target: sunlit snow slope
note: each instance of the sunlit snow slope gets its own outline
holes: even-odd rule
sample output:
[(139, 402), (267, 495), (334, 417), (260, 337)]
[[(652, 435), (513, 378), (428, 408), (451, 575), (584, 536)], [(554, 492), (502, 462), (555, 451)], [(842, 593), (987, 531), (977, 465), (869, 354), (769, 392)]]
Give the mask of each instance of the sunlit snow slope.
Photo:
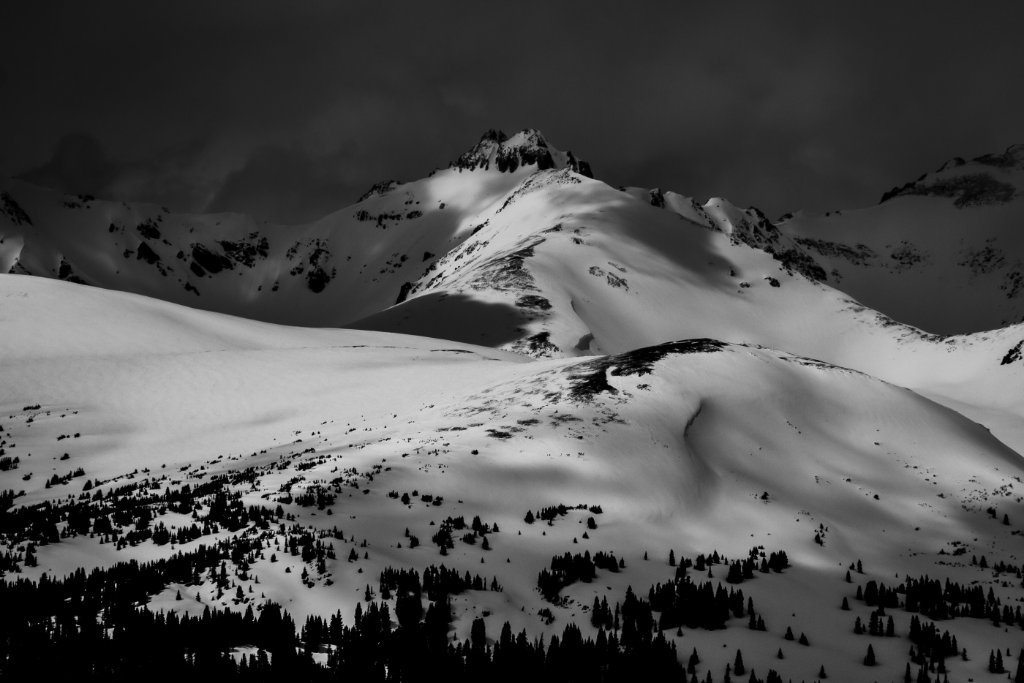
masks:
[[(768, 628), (756, 631), (735, 617), (721, 630), (663, 628), (683, 657), (699, 648), (698, 679), (720, 676), (738, 648), (762, 676), (770, 666), (786, 680), (814, 680), (823, 665), (832, 680), (868, 680), (861, 661), (870, 642), (880, 663), (869, 679), (902, 680), (912, 614), (894, 607), (895, 638), (852, 634), (855, 617), (867, 624), (874, 607), (855, 597), (873, 581), (893, 585), (922, 574), (979, 588), (1010, 611), (997, 619), (959, 618), (942, 623), (971, 655), (946, 659), (951, 680), (1002, 680), (985, 668), (990, 649), (1018, 650), (1024, 522), (1024, 332), (1017, 290), (1020, 148), (951, 165), (892, 192), (875, 208), (772, 222), (756, 209), (642, 188), (615, 188), (591, 177), (587, 164), (554, 148), (535, 130), (508, 137), (493, 131), (450, 166), (413, 183), (381, 183), (356, 204), (303, 227), (264, 225), (238, 215), (190, 216), (49, 191), (8, 180), (0, 196), (0, 490), (16, 509), (62, 510), (57, 540), (35, 547), (34, 532), (0, 534), (0, 558), (29, 578), (186, 551), (225, 539), (260, 541), (261, 552), (231, 566), (232, 593), (205, 581), (167, 586), (150, 600), (153, 608), (201, 613), (205, 606), (258, 610), (273, 599), (298, 616), (351, 611), (377, 594), (381, 570), (442, 565), (496, 579), (501, 590), (468, 590), (454, 597), (453, 637), (466, 638), (473, 618), (483, 617), (492, 638), (504, 623), (548, 638), (573, 621), (591, 637), (594, 596), (615, 602), (677, 576), (667, 558), (719, 554), (734, 560), (785, 550), (791, 566), (741, 581)], [(544, 597), (537, 578), (557, 554), (612, 552), (623, 566)], [(78, 529), (72, 507), (139, 506), (148, 495), (152, 520), (115, 519), (116, 534)], [(235, 499), (272, 517), (274, 524), (227, 524), (213, 509)], [(332, 547), (323, 565), (286, 548), (299, 534)], [(151, 530), (161, 524), (175, 533), (205, 519), (200, 538), (156, 543)], [(694, 581), (725, 581), (727, 566), (719, 563), (691, 573)], [(811, 638), (807, 646), (782, 637), (788, 627)], [(175, 495), (189, 500), (184, 512), (168, 508)]]
[[(246, 504), (282, 506), (293, 522), (314, 529), (344, 529), (324, 573), (300, 582), (301, 559), (256, 560), (242, 583), (299, 614), (351, 611), (382, 568), (438, 564), (497, 577), (504, 590), (469, 594), (457, 600), (456, 633), (464, 638), (473, 616), (482, 614), (494, 634), (505, 620), (534, 633), (553, 633), (572, 620), (589, 630), (587, 610), (595, 595), (620, 596), (629, 584), (637, 591), (674, 576), (667, 552), (689, 557), (713, 551), (741, 559), (753, 545), (788, 552), (792, 567), (782, 575), (763, 575), (742, 585), (770, 626), (767, 632), (750, 631), (740, 622), (723, 631), (688, 630), (678, 637), (681, 652), (698, 646), (708, 670), (720, 671), (739, 646), (750, 663), (809, 680), (824, 662), (837, 680), (854, 680), (865, 643), (848, 634), (854, 616), (868, 617), (843, 579), (847, 565), (860, 558), (867, 573), (856, 582), (935, 572), (960, 581), (980, 581), (1011, 601), (1018, 593), (968, 562), (971, 554), (1016, 564), (1023, 511), (1020, 458), (978, 425), (913, 393), (859, 373), (777, 351), (702, 339), (672, 343), (611, 356), (533, 361), (489, 349), (383, 333), (285, 328), (187, 309), (141, 297), (50, 280), (0, 275), (0, 319), (18, 329), (0, 341), (0, 424), (7, 454), (20, 457), (19, 468), (0, 474), (0, 489), (25, 490), (17, 505), (77, 495), (88, 478), (91, 495), (127, 485), (162, 490), (246, 470), (252, 474), (235, 488)], [(79, 535), (38, 549), (40, 567), (24, 569), (28, 576), (168, 554), (172, 549), (146, 542), (120, 550)], [(536, 589), (536, 575), (557, 553), (613, 551), (626, 567), (593, 583), (569, 586), (560, 605), (545, 604)], [(501, 527), (489, 536), (489, 551), (461, 540), (443, 557), (429, 539), (443, 519), (461, 515)], [(956, 620), (956, 638), (972, 652), (1018, 645), (1018, 636), (977, 620)], [(188, 609), (232, 603), (209, 586), (180, 586), (155, 599), (154, 606)], [(584, 537), (586, 510), (528, 525), (525, 512), (559, 504), (600, 506), (596, 527)], [(887, 675), (901, 675), (906, 641), (872, 640)], [(330, 514), (294, 501), (309, 490), (331, 492)], [(811, 634), (812, 644), (797, 651), (780, 640), (786, 626)], [(984, 677), (981, 656), (969, 662), (948, 662), (952, 673)], [(84, 473), (44, 488), (45, 479), (79, 467)], [(189, 519), (170, 513), (154, 520), (177, 526)], [(843, 595), (855, 603), (852, 614), (837, 610)], [(897, 629), (905, 634), (910, 616), (896, 612)], [(1012, 521), (1005, 526), (985, 511), (990, 506)], [(786, 661), (773, 659), (781, 644), (789, 651)], [(405, 528), (423, 542), (410, 549)], [(183, 605), (171, 599), (177, 589), (188, 596)], [(346, 562), (351, 545), (362, 559)], [(550, 608), (553, 623), (537, 614)], [(407, 505), (399, 495), (416, 491)]]

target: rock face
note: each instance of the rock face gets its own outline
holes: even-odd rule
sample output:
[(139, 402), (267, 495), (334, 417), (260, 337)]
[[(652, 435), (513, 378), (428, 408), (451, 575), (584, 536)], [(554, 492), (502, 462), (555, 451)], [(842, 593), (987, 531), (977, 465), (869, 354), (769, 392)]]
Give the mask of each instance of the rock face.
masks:
[(562, 152), (550, 146), (541, 132), (534, 129), (526, 129), (510, 137), (502, 131), (493, 129), (486, 132), (478, 143), (452, 163), (449, 167), (461, 170), (496, 169), (502, 172), (514, 172), (523, 166), (535, 166), (538, 171), (552, 169), (567, 168), (587, 177), (593, 177), (589, 163), (576, 158), (571, 151)]
[(959, 157), (949, 160), (932, 173), (924, 174), (915, 181), (894, 188), (881, 195), (880, 204), (900, 196), (936, 196), (953, 198), (956, 208), (964, 208), (1009, 202), (1020, 195), (1019, 187), (1004, 176), (1024, 171), (1024, 144), (1012, 145), (1000, 154), (986, 154), (967, 161)]

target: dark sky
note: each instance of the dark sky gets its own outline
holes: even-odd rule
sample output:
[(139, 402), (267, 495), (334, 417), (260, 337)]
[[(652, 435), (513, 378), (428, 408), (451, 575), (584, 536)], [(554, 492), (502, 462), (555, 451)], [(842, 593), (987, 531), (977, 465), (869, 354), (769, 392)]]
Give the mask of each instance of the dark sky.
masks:
[(143, 2), (9, 2), (0, 26), (0, 175), (18, 175), (69, 191), (164, 204), (179, 210), (237, 210), (286, 221), (308, 220), (350, 203), (377, 180), (417, 178), (455, 158), (489, 128), (540, 128), (554, 145), (590, 160), (597, 176), (610, 183), (661, 187), (703, 199), (717, 195), (776, 214), (802, 207), (819, 210), (872, 204), (890, 186), (912, 179), (952, 156), (973, 156), (1024, 141), (1024, 54), (1019, 41), (1024, 3), (987, 3), (673, 2), (445, 2)]

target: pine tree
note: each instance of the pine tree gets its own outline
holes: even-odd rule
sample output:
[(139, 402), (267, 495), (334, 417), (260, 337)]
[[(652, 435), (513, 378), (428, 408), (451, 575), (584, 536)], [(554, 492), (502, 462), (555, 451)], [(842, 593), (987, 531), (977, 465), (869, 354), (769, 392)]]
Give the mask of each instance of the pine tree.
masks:
[(676, 566), (676, 559), (675, 555), (674, 550), (670, 549), (669, 558), (669, 566), (674, 567)]
[(741, 652), (738, 648), (735, 658), (733, 668), (734, 673), (738, 676), (743, 675), (746, 671), (743, 661)]
[(821, 665), (821, 666), (818, 673), (818, 678), (823, 680), (828, 678), (827, 674), (823, 665)]
[(478, 617), (473, 622), (471, 628), (471, 643), (474, 651), (482, 652), (486, 645), (486, 628), (484, 620)]
[(805, 634), (802, 632), (798, 642), (800, 645), (809, 646), (809, 642)]
[(876, 666), (876, 657), (873, 648), (871, 644), (869, 644), (863, 662), (865, 666)]
[(849, 611), (850, 607), (848, 602), (848, 598), (844, 596), (842, 602), (841, 609), (845, 611)]
[(904, 677), (904, 683), (913, 683), (912, 675), (909, 661), (906, 666)]
[(1014, 679), (1014, 683), (1024, 683), (1024, 649), (1022, 649), (1019, 655), (1018, 659), (1018, 663), (1015, 674)]
[(784, 637), (786, 641), (791, 641), (795, 640), (795, 637), (790, 626), (787, 626), (787, 629)]

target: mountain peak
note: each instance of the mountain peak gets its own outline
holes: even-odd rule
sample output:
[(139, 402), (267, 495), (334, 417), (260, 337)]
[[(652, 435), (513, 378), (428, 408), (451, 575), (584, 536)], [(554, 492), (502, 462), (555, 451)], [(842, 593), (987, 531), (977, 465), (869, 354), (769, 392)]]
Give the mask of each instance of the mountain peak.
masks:
[(538, 170), (566, 168), (588, 177), (593, 177), (589, 163), (576, 158), (571, 151), (564, 152), (551, 146), (540, 130), (528, 128), (514, 134), (510, 137), (500, 130), (492, 129), (485, 132), (477, 143), (449, 166), (461, 170), (489, 169), (494, 168), (501, 172), (514, 172), (522, 166), (536, 165)]
[(1000, 168), (1024, 168), (1024, 144), (1019, 143), (1010, 146), (1001, 154), (985, 154), (974, 159), (973, 162)]
[(1014, 144), (1001, 153), (988, 153), (969, 160), (959, 157), (948, 160), (932, 173), (925, 173), (916, 180), (894, 188), (883, 194), (880, 204), (899, 196), (914, 195), (942, 196), (952, 198), (957, 208), (1006, 203), (1017, 197), (1020, 184), (1019, 174), (1024, 168), (1024, 144)]

